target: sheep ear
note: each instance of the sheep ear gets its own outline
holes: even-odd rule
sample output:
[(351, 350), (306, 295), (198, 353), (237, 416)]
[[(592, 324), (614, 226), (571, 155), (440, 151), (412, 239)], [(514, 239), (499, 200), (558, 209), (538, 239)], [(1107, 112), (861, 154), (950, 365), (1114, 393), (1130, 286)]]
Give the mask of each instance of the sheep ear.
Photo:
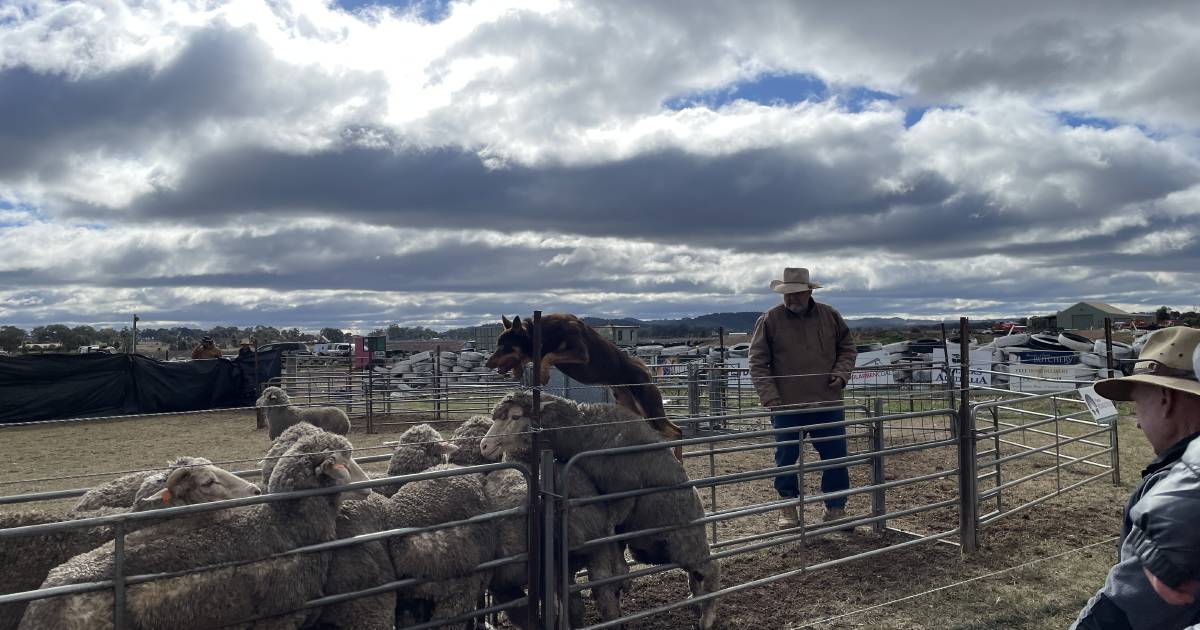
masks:
[(502, 314), (502, 322), (503, 326), (506, 330), (511, 328), (512, 327), (512, 323), (508, 320), (506, 316)]

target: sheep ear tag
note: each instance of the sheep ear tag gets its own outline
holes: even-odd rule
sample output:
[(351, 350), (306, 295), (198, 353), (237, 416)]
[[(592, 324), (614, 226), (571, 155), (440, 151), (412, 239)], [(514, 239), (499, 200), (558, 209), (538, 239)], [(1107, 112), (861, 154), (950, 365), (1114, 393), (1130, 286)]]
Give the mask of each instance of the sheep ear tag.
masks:
[(322, 462), (320, 469), (321, 473), (333, 480), (338, 484), (346, 484), (351, 482), (350, 474), (346, 465), (338, 462), (333, 458), (328, 458)]

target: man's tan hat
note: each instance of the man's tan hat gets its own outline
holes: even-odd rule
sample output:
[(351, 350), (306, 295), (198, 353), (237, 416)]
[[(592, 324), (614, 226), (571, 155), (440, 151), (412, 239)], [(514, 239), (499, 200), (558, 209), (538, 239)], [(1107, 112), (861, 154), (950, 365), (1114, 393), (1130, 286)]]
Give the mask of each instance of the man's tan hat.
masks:
[(1200, 343), (1200, 330), (1182, 326), (1176, 326), (1155, 331), (1148, 338), (1140, 354), (1132, 376), (1100, 381), (1095, 384), (1095, 391), (1108, 399), (1124, 401), (1132, 400), (1131, 391), (1135, 383), (1146, 383), (1185, 392), (1200, 397), (1200, 382), (1194, 369), (1192, 357)]
[(244, 338), (240, 340), (240, 345), (250, 345), (251, 341), (247, 338)]
[(809, 270), (806, 268), (785, 268), (783, 276), (783, 280), (772, 280), (770, 284), (771, 290), (782, 294), (806, 291), (822, 287), (823, 286), (810, 280)]

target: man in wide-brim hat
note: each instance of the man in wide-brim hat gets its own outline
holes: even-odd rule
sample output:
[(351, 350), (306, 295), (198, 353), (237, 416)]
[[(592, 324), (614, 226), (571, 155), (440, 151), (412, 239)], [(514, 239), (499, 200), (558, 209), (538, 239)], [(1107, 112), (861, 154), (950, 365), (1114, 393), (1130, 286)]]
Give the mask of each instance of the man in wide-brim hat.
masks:
[(1161, 630), (1189, 628), (1200, 621), (1200, 605), (1196, 599), (1200, 576), (1200, 438), (1200, 383), (1197, 379), (1193, 357), (1200, 353), (1200, 331), (1182, 326), (1157, 330), (1147, 339), (1131, 376), (1101, 381), (1094, 386), (1097, 393), (1112, 400), (1134, 402), (1137, 423), (1158, 457), (1146, 468), (1125, 509), (1118, 562), (1110, 571), (1103, 588), (1089, 601), (1072, 628), (1087, 629), (1143, 628)]
[[(762, 315), (757, 322), (751, 340), (749, 355), (750, 373), (762, 406), (780, 413), (771, 417), (774, 429), (795, 428), (799, 431), (776, 434), (776, 467), (795, 466), (801, 454), (800, 429), (810, 437), (822, 460), (847, 457), (844, 426), (806, 428), (812, 425), (843, 422), (842, 397), (857, 355), (856, 349), (844, 319), (835, 309), (812, 300), (812, 291), (822, 286), (811, 279), (807, 268), (785, 268), (782, 278), (770, 282), (771, 291), (782, 294), (782, 302)], [(777, 525), (781, 530), (799, 526), (799, 480), (795, 471), (775, 478), (774, 485), (781, 499), (792, 500), (780, 508)], [(822, 471), (821, 491), (826, 495), (849, 489), (849, 474), (844, 466)], [(837, 521), (845, 516), (846, 496), (826, 499), (824, 521)], [(806, 409), (822, 409), (800, 413), (786, 413)]]

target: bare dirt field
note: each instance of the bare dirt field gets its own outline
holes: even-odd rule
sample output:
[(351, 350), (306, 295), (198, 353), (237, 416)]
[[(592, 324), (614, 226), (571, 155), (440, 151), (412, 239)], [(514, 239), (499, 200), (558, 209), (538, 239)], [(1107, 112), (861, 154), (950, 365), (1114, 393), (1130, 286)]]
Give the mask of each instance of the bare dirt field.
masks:
[[(1115, 543), (1124, 499), (1152, 454), (1131, 421), (1121, 427), (1122, 485), (1115, 488), (1104, 478), (996, 522), (981, 531), (981, 550), (965, 558), (953, 544), (931, 543), (888, 552), (737, 592), (721, 599), (724, 628), (790, 628), (846, 614), (813, 627), (828, 628), (1062, 628), (1068, 626), (1089, 596), (1099, 587), (1115, 555)], [(0, 429), (6, 448), (0, 466), (0, 495), (92, 486), (125, 471), (157, 467), (179, 455), (203, 455), (231, 470), (252, 469), (269, 444), (264, 430), (255, 429), (254, 411), (246, 410)], [(910, 539), (904, 534), (877, 534), (862, 528), (799, 543), (786, 544), (723, 560), (723, 584), (730, 586)], [(626, 611), (642, 610), (686, 597), (688, 585), (681, 571), (636, 579), (625, 592)], [(888, 481), (954, 469), (953, 447), (889, 456), (884, 466)], [(957, 491), (957, 478), (952, 476), (888, 490), (889, 510), (952, 498)], [(718, 488), (716, 508), (722, 510), (776, 499), (770, 478)], [(957, 526), (957, 510), (952, 507), (895, 519), (888, 524), (916, 535), (945, 531)], [(767, 468), (773, 465), (771, 448), (717, 456), (716, 474)], [(774, 528), (775, 514), (760, 514), (718, 524), (718, 541), (769, 532)], [(1005, 502), (1012, 506), (1085, 476), (1067, 472), (1063, 477), (1045, 475), (1005, 493)], [(694, 613), (684, 608), (632, 622), (629, 628), (689, 628)], [(349, 437), (358, 449), (395, 439), (405, 426), (393, 426), (371, 436), (356, 428)], [(1007, 476), (1028, 474), (1054, 460), (1048, 457), (1014, 463)], [(708, 456), (689, 458), (685, 466), (693, 478), (710, 475)], [(848, 512), (863, 513), (871, 509), (868, 496), (858, 495), (850, 499)], [(852, 486), (868, 483), (868, 468), (852, 467)], [(814, 526), (821, 518), (821, 506), (808, 505), (805, 520)], [(972, 579), (978, 580), (882, 606), (894, 600)], [(819, 474), (805, 478), (806, 493), (819, 493)], [(66, 510), (74, 500), (37, 507)], [(1037, 563), (990, 577), (983, 576), (1033, 561)], [(428, 418), (400, 415), (400, 422), (417, 422)], [(1089, 549), (1051, 558), (1093, 543), (1102, 543)], [(368, 465), (368, 471), (384, 471), (387, 463)], [(711, 497), (707, 488), (700, 490), (707, 507)], [(864, 447), (861, 440), (851, 442), (851, 451)], [(383, 447), (359, 455), (388, 453)], [(446, 432), (455, 425), (446, 422), (437, 426)], [(805, 457), (814, 461), (817, 454), (810, 449)], [(0, 507), (9, 511), (29, 504)]]

